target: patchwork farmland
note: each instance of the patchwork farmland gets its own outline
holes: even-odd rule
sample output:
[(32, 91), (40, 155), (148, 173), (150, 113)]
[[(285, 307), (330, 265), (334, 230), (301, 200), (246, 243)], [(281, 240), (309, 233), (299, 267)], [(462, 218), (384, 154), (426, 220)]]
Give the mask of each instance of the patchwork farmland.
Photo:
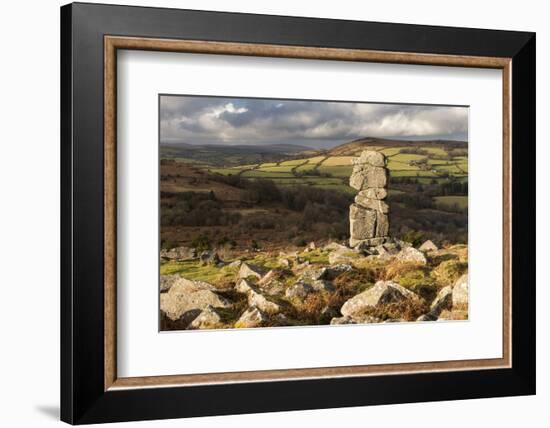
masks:
[[(365, 144), (352, 146), (348, 151), (343, 151), (345, 144), (323, 154), (280, 161), (225, 167), (213, 167), (207, 168), (209, 172), (227, 176), (236, 175), (248, 178), (262, 178), (272, 180), (279, 186), (290, 186), (303, 185), (354, 193), (353, 189), (349, 188), (348, 179), (352, 171), (351, 159), (361, 151), (366, 148), (384, 153), (388, 159), (388, 167), (392, 181), (389, 187), (398, 190), (400, 181), (413, 180), (420, 184), (436, 184), (467, 181), (468, 173), (467, 152), (465, 148), (449, 148), (443, 143), (435, 147), (433, 143), (424, 146), (420, 143), (411, 148), (410, 143), (396, 142), (394, 146), (389, 147)], [(453, 203), (457, 203), (461, 206), (467, 205), (467, 196), (454, 196)], [(444, 206), (446, 201), (440, 200)]]

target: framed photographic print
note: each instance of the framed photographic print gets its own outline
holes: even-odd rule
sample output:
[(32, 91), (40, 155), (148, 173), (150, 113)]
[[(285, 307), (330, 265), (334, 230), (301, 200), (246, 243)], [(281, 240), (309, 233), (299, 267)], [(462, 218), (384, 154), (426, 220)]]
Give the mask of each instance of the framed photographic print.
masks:
[(535, 394), (535, 168), (535, 35), (531, 33), (75, 3), (61, 8), (62, 246), (61, 354), (62, 420), (75, 424)]

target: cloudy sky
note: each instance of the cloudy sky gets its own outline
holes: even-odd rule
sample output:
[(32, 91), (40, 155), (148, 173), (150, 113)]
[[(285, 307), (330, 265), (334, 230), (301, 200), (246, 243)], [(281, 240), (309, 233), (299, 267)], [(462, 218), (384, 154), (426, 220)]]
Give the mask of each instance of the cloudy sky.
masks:
[(195, 144), (297, 144), (320, 148), (329, 147), (363, 137), (378, 137), (408, 139), (438, 139), (467, 140), (468, 122), (468, 108), (460, 107), (313, 101), (303, 101), (268, 99), (234, 98), (162, 95), (160, 99), (160, 135), (162, 144), (181, 142)]

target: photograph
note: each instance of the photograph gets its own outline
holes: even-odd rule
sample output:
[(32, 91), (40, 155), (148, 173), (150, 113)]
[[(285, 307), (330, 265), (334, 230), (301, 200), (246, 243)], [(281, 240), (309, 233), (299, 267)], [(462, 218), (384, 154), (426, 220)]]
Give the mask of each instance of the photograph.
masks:
[(437, 105), (160, 94), (159, 99), (159, 294), (160, 331), (276, 327), (331, 326), (335, 325), (468, 320), (468, 106)]

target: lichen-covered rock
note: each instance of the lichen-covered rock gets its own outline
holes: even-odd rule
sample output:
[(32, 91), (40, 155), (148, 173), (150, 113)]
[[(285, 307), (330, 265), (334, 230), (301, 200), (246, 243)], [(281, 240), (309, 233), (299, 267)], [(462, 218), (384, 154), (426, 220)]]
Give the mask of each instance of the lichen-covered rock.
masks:
[(309, 284), (302, 281), (298, 281), (286, 290), (285, 295), (288, 298), (304, 298), (310, 293), (314, 291), (313, 287)]
[(346, 301), (340, 310), (343, 316), (352, 316), (360, 314), (370, 307), (374, 307), (378, 305), (392, 303), (410, 299), (418, 299), (417, 295), (398, 284), (391, 281), (378, 281), (373, 287), (357, 295)]
[(239, 280), (241, 278), (255, 277), (259, 279), (261, 279), (266, 273), (266, 269), (262, 268), (262, 267), (249, 264), (245, 262), (244, 261), (241, 265), (238, 275)]
[(268, 314), (275, 314), (281, 312), (281, 306), (274, 302), (270, 300), (263, 294), (254, 290), (248, 293), (248, 302), (250, 306), (254, 306), (264, 312)]
[(349, 249), (347, 246), (334, 242), (331, 242), (323, 247), (323, 250), (328, 251), (346, 250)]
[(350, 187), (360, 191), (369, 188), (383, 188), (387, 186), (388, 176), (388, 172), (386, 168), (382, 167), (377, 167), (369, 165), (354, 165), (349, 181)]
[(375, 210), (366, 209), (356, 204), (352, 204), (350, 207), (350, 237), (357, 240), (362, 240), (371, 238), (375, 236), (377, 213)]
[(330, 323), (332, 325), (360, 324), (379, 323), (381, 320), (378, 318), (371, 316), (361, 316), (357, 317), (347, 316), (340, 317), (333, 317)]
[(334, 291), (334, 287), (332, 283), (329, 281), (324, 279), (320, 279), (314, 281), (310, 283), (311, 287), (316, 291), (325, 291), (329, 292)]
[(181, 247), (177, 247), (167, 250), (163, 249), (160, 251), (160, 255), (161, 259), (170, 260), (179, 260), (177, 261), (190, 260), (197, 258), (196, 249), (182, 246)]
[(161, 293), (166, 292), (171, 288), (173, 284), (181, 278), (179, 275), (161, 275), (160, 278), (159, 284)]
[(343, 263), (339, 263), (325, 268), (325, 272), (322, 278), (323, 279), (332, 280), (334, 279), (343, 273), (347, 272), (353, 269), (351, 265)]
[(267, 313), (272, 314), (280, 312), (281, 308), (277, 303), (273, 302), (261, 293), (259, 289), (254, 285), (245, 279), (240, 279), (235, 286), (235, 290), (239, 292), (247, 295), (248, 305), (256, 307), (262, 311)]
[(235, 286), (235, 290), (239, 292), (244, 294), (248, 294), (248, 292), (253, 290), (253, 285), (247, 280), (243, 278), (243, 279), (238, 280)]
[(442, 311), (447, 309), (451, 309), (452, 305), (453, 290), (451, 286), (446, 286), (440, 290), (436, 297), (431, 304), (430, 309), (431, 314), (437, 317)]
[(344, 247), (343, 249), (337, 250), (330, 253), (328, 258), (331, 265), (342, 264), (348, 264), (359, 257), (359, 254), (350, 248)]
[(247, 328), (260, 327), (265, 325), (268, 321), (268, 316), (256, 307), (249, 307), (240, 317), (235, 324), (235, 328)]
[(227, 265), (227, 267), (232, 268), (239, 268), (241, 266), (242, 262), (241, 260), (235, 260)]
[(363, 150), (359, 157), (352, 158), (352, 165), (361, 165), (365, 164), (380, 167), (384, 167), (386, 163), (386, 159), (384, 155), (380, 152), (368, 150)]
[(387, 196), (387, 192), (386, 188), (380, 187), (382, 188), (368, 188), (363, 190), (359, 192), (358, 193), (356, 197), (356, 203), (358, 199), (369, 198), (367, 199), (384, 200)]
[(318, 280), (324, 278), (327, 272), (327, 268), (326, 267), (323, 267), (315, 269), (310, 269), (303, 272), (301, 278), (304, 281), (313, 281)]
[(380, 211), (377, 211), (376, 214), (377, 214), (376, 219), (376, 226), (375, 237), (387, 237), (389, 234), (389, 219), (388, 215)]
[(208, 305), (191, 323), (187, 329), (208, 329), (219, 328), (221, 325), (221, 318), (214, 307)]
[(438, 249), (438, 248), (431, 240), (427, 240), (418, 248), (419, 250), (424, 252), (437, 251)]
[[(174, 321), (179, 320), (188, 320), (189, 322), (208, 306), (220, 308), (226, 308), (232, 306), (231, 302), (214, 292), (215, 288), (210, 284), (198, 281), (191, 281), (181, 277), (178, 281), (174, 281), (168, 292), (161, 293), (160, 298), (160, 309), (167, 317)], [(192, 319), (187, 319), (192, 316)]]
[(428, 262), (424, 254), (420, 251), (412, 247), (406, 247), (399, 252), (396, 256), (396, 260), (403, 262), (407, 262), (425, 264)]
[(223, 262), (223, 261), (215, 251), (205, 251), (201, 253), (199, 257), (201, 264), (206, 265), (212, 265), (216, 266), (224, 263)]
[(292, 265), (291, 261), (287, 258), (280, 258), (278, 261), (280, 266), (284, 268), (290, 268)]
[(467, 306), (469, 299), (468, 274), (465, 274), (459, 278), (454, 285), (452, 292), (452, 302), (453, 308), (463, 306)]
[(349, 241), (351, 247), (358, 251), (370, 251), (371, 247), (376, 247), (383, 244), (387, 242), (389, 238), (387, 237), (378, 237), (366, 239), (356, 239), (352, 237)]
[[(385, 201), (364, 196), (364, 192), (367, 191), (363, 191), (358, 193), (355, 197), (355, 204), (363, 208), (374, 210), (378, 211), (386, 215), (389, 211), (389, 205)], [(372, 188), (368, 190), (373, 190)]]

